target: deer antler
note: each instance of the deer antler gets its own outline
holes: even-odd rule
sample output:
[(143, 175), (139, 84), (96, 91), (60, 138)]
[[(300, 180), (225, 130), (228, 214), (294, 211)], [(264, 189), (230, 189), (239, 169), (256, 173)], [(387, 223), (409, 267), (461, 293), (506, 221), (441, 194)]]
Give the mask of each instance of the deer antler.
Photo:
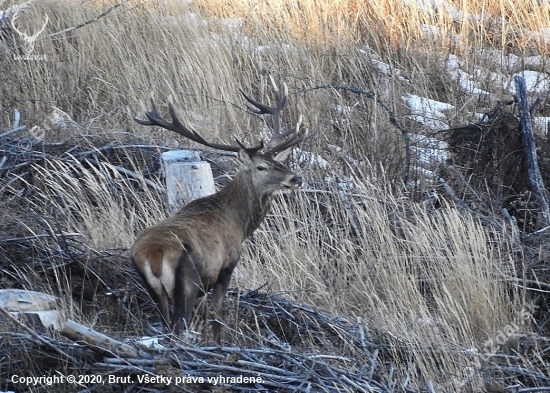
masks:
[[(273, 128), (272, 135), (266, 146), (266, 152), (271, 153), (277, 153), (296, 145), (304, 139), (304, 135), (299, 134), (300, 126), (302, 119), (301, 115), (295, 128), (282, 132), (280, 128), (280, 114), (287, 102), (288, 94), (288, 89), (285, 83), (283, 83), (283, 95), (280, 94), (280, 90), (271, 76), (270, 77), (274, 89), (277, 103), (275, 107), (270, 107), (260, 103), (251, 98), (241, 91), (245, 99), (257, 109), (249, 108), (254, 113), (261, 115), (268, 114), (273, 117)], [(159, 115), (153, 99), (151, 99), (152, 110), (144, 114), (148, 120), (143, 120), (133, 117), (136, 122), (143, 125), (155, 125), (175, 132), (191, 140), (206, 146), (216, 149), (235, 152), (244, 149), (252, 156), (264, 148), (263, 140), (260, 144), (250, 148), (247, 148), (237, 139), (238, 146), (224, 144), (220, 144), (206, 141), (200, 134), (184, 125), (177, 117), (173, 105), (169, 103), (169, 110), (172, 121), (169, 121)]]
[(281, 121), (280, 117), (283, 109), (286, 105), (288, 97), (288, 89), (286, 83), (283, 82), (283, 92), (282, 97), (279, 88), (276, 84), (272, 76), (270, 74), (270, 79), (275, 92), (276, 104), (274, 107), (270, 107), (259, 102), (251, 98), (241, 91), (245, 99), (257, 109), (248, 107), (254, 113), (259, 115), (268, 114), (273, 117), (273, 125), (272, 136), (267, 145), (267, 151), (273, 153), (282, 151), (299, 143), (304, 139), (304, 136), (299, 135), (299, 130), (302, 119), (301, 115), (295, 128), (285, 131), (281, 131), (280, 126)]
[(134, 120), (138, 123), (144, 125), (155, 125), (175, 132), (193, 141), (212, 148), (227, 151), (237, 152), (243, 148), (251, 153), (255, 153), (263, 148), (263, 143), (261, 143), (257, 146), (250, 148), (244, 147), (241, 142), (237, 140), (239, 146), (214, 143), (206, 141), (203, 137), (194, 130), (187, 127), (178, 119), (173, 106), (170, 102), (169, 107), (169, 112), (173, 122), (169, 122), (158, 114), (154, 101), (151, 99), (152, 110), (144, 114), (148, 120), (141, 120), (134, 117)]

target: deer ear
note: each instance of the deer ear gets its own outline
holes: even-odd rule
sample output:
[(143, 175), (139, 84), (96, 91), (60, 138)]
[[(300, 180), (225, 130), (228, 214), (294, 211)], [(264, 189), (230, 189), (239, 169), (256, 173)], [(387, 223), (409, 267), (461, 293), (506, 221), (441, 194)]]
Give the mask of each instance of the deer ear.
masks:
[(290, 153), (291, 153), (294, 146), (292, 146), (276, 154), (273, 158), (276, 161), (281, 163), (287, 160)]
[(245, 165), (249, 165), (252, 161), (251, 157), (246, 149), (240, 149), (238, 152), (238, 157), (242, 164), (243, 163)]

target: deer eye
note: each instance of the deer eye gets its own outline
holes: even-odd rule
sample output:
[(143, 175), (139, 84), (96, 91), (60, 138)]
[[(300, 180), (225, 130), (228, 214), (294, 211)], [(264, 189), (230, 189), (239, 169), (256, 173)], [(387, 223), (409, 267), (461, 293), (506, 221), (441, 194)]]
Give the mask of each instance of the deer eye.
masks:
[(257, 165), (257, 170), (260, 171), (264, 171), (268, 169), (264, 166), (260, 166), (262, 165), (258, 166)]

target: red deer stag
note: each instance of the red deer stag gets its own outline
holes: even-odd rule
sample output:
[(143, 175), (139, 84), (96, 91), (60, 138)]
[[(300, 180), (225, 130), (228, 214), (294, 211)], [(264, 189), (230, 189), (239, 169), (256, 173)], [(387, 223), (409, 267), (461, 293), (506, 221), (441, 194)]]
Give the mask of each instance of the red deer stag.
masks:
[[(281, 131), (281, 112), (287, 102), (288, 90), (284, 83), (282, 95), (272, 79), (277, 106), (271, 107), (262, 104), (242, 93), (245, 99), (255, 107), (252, 111), (257, 114), (270, 114), (273, 119), (272, 136), (264, 149), (263, 141), (255, 147), (247, 148), (237, 140), (239, 146), (220, 144), (208, 142), (195, 131), (185, 126), (178, 120), (173, 105), (168, 105), (172, 123), (160, 117), (152, 100), (152, 111), (145, 113), (148, 120), (135, 119), (139, 124), (159, 126), (182, 135), (191, 140), (212, 148), (237, 152), (242, 167), (233, 180), (217, 193), (193, 201), (165, 220), (143, 231), (138, 237), (131, 251), (132, 258), (151, 296), (156, 302), (165, 326), (179, 335), (181, 328), (181, 317), (188, 325), (197, 298), (203, 295), (213, 288), (213, 309), (217, 317), (233, 271), (238, 262), (244, 240), (248, 238), (262, 222), (270, 207), (271, 196), (276, 190), (296, 189), (302, 185), (302, 179), (282, 164), (294, 146), (303, 139), (299, 132), (300, 121), (292, 130)], [(213, 324), (213, 341), (219, 341), (220, 323), (216, 319)], [(169, 310), (169, 298), (174, 302), (174, 315), (170, 323)]]

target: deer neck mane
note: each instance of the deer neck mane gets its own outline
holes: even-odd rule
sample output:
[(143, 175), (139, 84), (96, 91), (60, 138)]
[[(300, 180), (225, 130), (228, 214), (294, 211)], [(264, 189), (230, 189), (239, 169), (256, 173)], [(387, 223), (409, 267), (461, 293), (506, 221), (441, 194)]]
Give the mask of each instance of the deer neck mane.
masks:
[(241, 227), (246, 238), (252, 235), (255, 230), (260, 226), (271, 205), (271, 193), (263, 193), (255, 187), (249, 174), (244, 171), (240, 171), (231, 182), (224, 187), (220, 192), (224, 194), (228, 210)]

